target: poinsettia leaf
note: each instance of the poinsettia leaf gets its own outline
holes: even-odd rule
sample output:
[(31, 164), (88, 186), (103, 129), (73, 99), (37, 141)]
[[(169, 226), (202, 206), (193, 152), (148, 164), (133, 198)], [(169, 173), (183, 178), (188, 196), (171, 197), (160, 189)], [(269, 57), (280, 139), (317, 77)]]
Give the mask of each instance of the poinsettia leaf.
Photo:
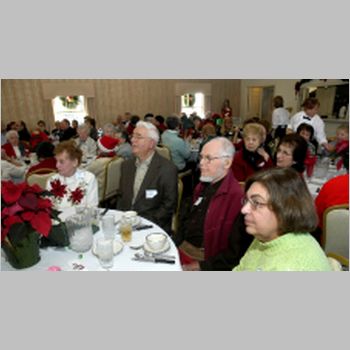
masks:
[(6, 211), (10, 217), (11, 216), (12, 216), (22, 211), (23, 209), (24, 208), (17, 203), (16, 203), (12, 205), (8, 207), (7, 206), (7, 211)]
[(36, 194), (31, 192), (26, 192), (28, 193), (23, 194), (18, 201), (19, 205), (21, 205), (24, 209), (28, 209), (33, 210), (37, 209), (38, 205), (38, 198)]
[(21, 217), (24, 221), (31, 221), (34, 215), (34, 212), (30, 211), (27, 211), (25, 212), (20, 215)]
[(34, 214), (33, 218), (31, 219), (30, 223), (33, 228), (44, 236), (46, 237), (48, 236), (52, 226), (51, 218), (50, 217), (47, 213), (43, 211), (39, 211), (38, 213)]
[(2, 181), (2, 186), (1, 193), (2, 197), (6, 204), (11, 204), (17, 202), (20, 197), (21, 197), (22, 193), (26, 186), (26, 183), (22, 182), (24, 183), (15, 184), (11, 181)]
[(41, 198), (39, 199), (38, 200), (38, 207), (39, 209), (50, 208), (52, 207), (52, 203), (50, 199), (46, 198)]

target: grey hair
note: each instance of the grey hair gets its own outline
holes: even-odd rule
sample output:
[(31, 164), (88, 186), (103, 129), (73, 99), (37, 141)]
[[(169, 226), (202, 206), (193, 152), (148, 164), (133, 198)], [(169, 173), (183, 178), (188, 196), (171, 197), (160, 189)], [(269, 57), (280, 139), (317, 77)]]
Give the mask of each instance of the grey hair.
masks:
[(109, 131), (113, 132), (113, 134), (116, 133), (116, 129), (114, 125), (112, 123), (108, 123), (104, 125), (103, 128), (103, 132), (104, 134)]
[(77, 129), (80, 130), (84, 130), (89, 133), (91, 128), (90, 127), (90, 126), (84, 123), (83, 124), (79, 124)]
[(158, 144), (159, 140), (159, 134), (158, 130), (155, 126), (155, 125), (149, 122), (139, 121), (136, 125), (136, 127), (139, 127), (147, 129), (148, 133), (148, 137), (149, 137), (152, 139)]
[(19, 139), (19, 135), (17, 131), (15, 130), (10, 130), (6, 133), (5, 138), (6, 136), (6, 140), (9, 140), (9, 137), (12, 135), (16, 135)]
[(233, 158), (235, 153), (235, 149), (232, 143), (227, 138), (223, 137), (216, 137), (211, 140), (207, 143), (215, 141), (220, 143), (221, 147), (221, 156), (226, 156), (232, 158)]

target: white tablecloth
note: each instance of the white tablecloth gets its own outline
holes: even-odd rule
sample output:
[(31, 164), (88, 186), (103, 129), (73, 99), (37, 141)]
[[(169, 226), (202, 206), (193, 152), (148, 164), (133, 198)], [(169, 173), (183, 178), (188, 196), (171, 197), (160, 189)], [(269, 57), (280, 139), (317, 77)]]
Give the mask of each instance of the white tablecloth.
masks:
[[(73, 271), (73, 263), (82, 264), (85, 268), (81, 271), (104, 271), (99, 262), (97, 257), (90, 251), (83, 253), (78, 253), (73, 251), (67, 247), (62, 248), (52, 247), (48, 247), (40, 250), (41, 259), (37, 264), (29, 268), (18, 270), (14, 269), (5, 259), (3, 251), (1, 253), (1, 271), (47, 271), (50, 266), (57, 266), (66, 271)], [(163, 254), (176, 256), (175, 264), (147, 262), (135, 261), (132, 258), (136, 252), (143, 253), (143, 249), (136, 250), (129, 247), (128, 243), (124, 244), (123, 250), (114, 257), (114, 265), (111, 271), (182, 271), (179, 259), (177, 248), (169, 236), (170, 249)], [(133, 238), (132, 243), (143, 243), (146, 235), (152, 232), (165, 232), (160, 227), (142, 217), (141, 224), (153, 225), (153, 228), (137, 231), (134, 230), (132, 234)], [(108, 213), (114, 213), (117, 221), (121, 216), (122, 212), (114, 210), (109, 210)], [(103, 236), (102, 232), (99, 231), (94, 234), (94, 239)], [(116, 233), (116, 240), (121, 240), (119, 233)]]

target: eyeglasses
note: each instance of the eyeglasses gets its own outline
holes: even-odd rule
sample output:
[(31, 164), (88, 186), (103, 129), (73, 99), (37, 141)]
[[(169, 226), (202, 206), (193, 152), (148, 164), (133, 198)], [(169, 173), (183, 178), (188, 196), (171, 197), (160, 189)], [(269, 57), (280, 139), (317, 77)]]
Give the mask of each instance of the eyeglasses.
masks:
[(255, 199), (251, 199), (247, 197), (243, 197), (245, 198), (242, 198), (242, 205), (244, 206), (249, 202), (253, 210), (261, 209), (262, 208), (269, 205), (271, 203), (263, 203)]
[(205, 160), (204, 161), (209, 163), (214, 160), (216, 159), (229, 158), (229, 156), (228, 155), (220, 156), (212, 156), (208, 155), (202, 156), (204, 155), (199, 155), (199, 161)]
[(131, 137), (131, 139), (136, 139), (138, 140), (150, 138), (147, 136), (143, 136), (135, 134), (132, 134)]

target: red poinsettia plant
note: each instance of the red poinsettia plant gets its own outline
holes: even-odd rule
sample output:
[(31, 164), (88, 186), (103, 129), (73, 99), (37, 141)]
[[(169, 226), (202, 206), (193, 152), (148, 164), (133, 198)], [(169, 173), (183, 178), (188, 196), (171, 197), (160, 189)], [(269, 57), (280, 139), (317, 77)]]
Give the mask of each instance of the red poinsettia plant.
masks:
[(1, 213), (2, 223), (1, 241), (3, 241), (8, 235), (11, 228), (14, 224), (23, 224), (27, 226), (45, 237), (48, 237), (52, 228), (52, 218), (57, 218), (58, 213), (59, 212), (53, 209), (53, 205), (46, 191), (36, 184), (30, 185), (25, 182), (16, 184), (11, 181), (2, 181), (2, 191), (1, 195), (2, 205), (2, 209)]

